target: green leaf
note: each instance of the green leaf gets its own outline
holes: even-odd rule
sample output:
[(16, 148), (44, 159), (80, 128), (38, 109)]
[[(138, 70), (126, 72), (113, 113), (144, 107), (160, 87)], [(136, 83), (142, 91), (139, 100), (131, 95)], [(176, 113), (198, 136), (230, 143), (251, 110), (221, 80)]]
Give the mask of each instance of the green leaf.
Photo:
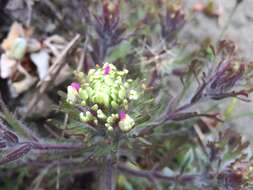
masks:
[(1, 97), (0, 98), (0, 107), (3, 112), (0, 117), (2, 117), (2, 119), (6, 121), (11, 129), (12, 129), (16, 132), (23, 137), (28, 138), (32, 138), (28, 131), (26, 130), (25, 129), (22, 125), (23, 125), (9, 110), (5, 104)]
[(230, 116), (232, 116), (235, 109), (235, 107), (237, 104), (238, 100), (235, 98), (233, 98), (227, 107), (224, 113), (224, 116), (226, 120), (230, 118), (232, 117)]
[(122, 58), (123, 58), (130, 53), (132, 47), (130, 43), (131, 42), (125, 42), (121, 43), (119, 46), (118, 45), (115, 49), (110, 55), (107, 60), (109, 62), (114, 62), (119, 59)]
[(118, 178), (118, 182), (119, 186), (123, 187), (127, 190), (134, 190), (133, 186), (131, 184), (127, 179), (125, 176), (121, 175), (119, 175)]
[(192, 149), (189, 149), (183, 158), (182, 163), (181, 161), (181, 165), (180, 169), (181, 167), (180, 173), (183, 173), (188, 166), (190, 166), (193, 161), (194, 154)]
[(206, 50), (207, 58), (211, 61), (213, 61), (215, 59), (215, 55), (214, 50), (210, 47), (209, 46)]

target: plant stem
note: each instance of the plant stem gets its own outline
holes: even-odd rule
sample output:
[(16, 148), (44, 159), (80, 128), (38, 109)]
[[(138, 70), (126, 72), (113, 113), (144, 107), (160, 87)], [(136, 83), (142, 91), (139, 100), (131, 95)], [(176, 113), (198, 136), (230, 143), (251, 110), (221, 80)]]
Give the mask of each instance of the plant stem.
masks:
[(105, 163), (103, 163), (102, 169), (99, 175), (99, 190), (115, 190), (116, 186), (116, 172), (114, 167), (113, 164), (112, 156), (110, 155), (105, 158)]
[(172, 182), (177, 182), (175, 181), (184, 182), (191, 182), (197, 180), (201, 178), (202, 174), (194, 174), (182, 175), (178, 175), (168, 176), (156, 171), (141, 170), (130, 168), (123, 164), (118, 164), (117, 167), (118, 170), (124, 173), (127, 173), (134, 176), (150, 179), (151, 177), (155, 178), (159, 180), (162, 180)]
[(84, 145), (82, 144), (41, 144), (36, 142), (34, 143), (34, 142), (32, 143), (33, 149), (40, 150), (78, 150), (84, 148)]

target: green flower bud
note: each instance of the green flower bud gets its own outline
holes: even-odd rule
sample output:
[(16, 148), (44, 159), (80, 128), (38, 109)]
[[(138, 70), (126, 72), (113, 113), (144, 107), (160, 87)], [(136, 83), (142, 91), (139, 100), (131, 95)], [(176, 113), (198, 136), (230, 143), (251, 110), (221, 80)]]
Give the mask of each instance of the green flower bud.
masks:
[(126, 99), (123, 100), (123, 105), (125, 110), (128, 110), (128, 100)]
[(85, 113), (81, 112), (79, 115), (81, 121), (84, 122), (89, 122), (89, 120), (87, 116), (83, 114)]
[(96, 70), (94, 69), (90, 69), (88, 73), (88, 77), (90, 77), (94, 75)]
[(117, 100), (118, 96), (118, 94), (117, 90), (114, 89), (116, 88), (111, 88), (110, 97), (111, 95), (112, 99)]
[(128, 104), (128, 100), (126, 99), (124, 99), (123, 102), (124, 105), (127, 105)]
[(113, 131), (113, 128), (110, 124), (106, 123), (105, 125), (109, 131)]
[(92, 81), (91, 85), (93, 88), (94, 89), (98, 89), (102, 87), (103, 85), (102, 81), (98, 80), (97, 80), (93, 82)]
[(97, 116), (99, 119), (103, 119), (103, 120), (107, 118), (107, 117), (100, 108), (98, 111), (97, 109)]
[(114, 121), (118, 120), (119, 116), (118, 114), (113, 114), (111, 115), (113, 119), (113, 121)]
[(107, 107), (109, 107), (109, 102), (110, 100), (109, 95), (105, 94), (106, 93), (97, 92), (97, 94), (93, 97), (92, 101), (93, 99), (93, 102), (98, 104), (105, 105)]
[(111, 116), (107, 117), (107, 121), (106, 119), (107, 123), (109, 123), (111, 125), (116, 122), (119, 118), (119, 115), (117, 114), (111, 114)]
[(88, 93), (88, 96), (91, 97), (93, 96), (94, 92), (92, 88), (91, 87), (87, 87), (87, 89), (86, 89)]
[(113, 127), (111, 126), (110, 125), (107, 129), (110, 131), (113, 131)]
[(110, 88), (108, 86), (104, 86), (102, 89), (101, 86), (99, 90), (104, 91), (102, 92), (109, 95), (110, 93)]
[(105, 85), (112, 86), (114, 82), (112, 78), (108, 75), (107, 74), (104, 78), (104, 82), (107, 84)]
[(104, 97), (104, 105), (107, 107), (109, 107), (110, 103), (110, 98), (108, 94), (104, 94), (103, 99)]
[(134, 90), (130, 90), (129, 95), (129, 99), (132, 100), (137, 100), (138, 99), (138, 95), (136, 91)]
[(116, 79), (115, 83), (118, 84), (122, 84), (122, 77), (120, 76), (119, 75)]
[(129, 70), (125, 69), (122, 71), (118, 71), (118, 75), (120, 76), (124, 76), (129, 72), (127, 71)]
[(93, 80), (96, 79), (100, 79), (102, 75), (102, 72), (100, 70), (96, 70), (93, 76)]
[(98, 109), (98, 105), (96, 104), (91, 107), (91, 108), (93, 111), (97, 111)]
[(126, 89), (129, 88), (130, 84), (129, 82), (125, 82), (124, 85), (124, 86)]
[(110, 116), (109, 116), (106, 121), (107, 121), (108, 124), (113, 124), (114, 122), (113, 118)]
[(129, 71), (126, 69), (125, 69), (122, 71), (126, 74), (124, 75), (128, 74)]
[(118, 93), (118, 97), (123, 100), (124, 99), (126, 95), (126, 91), (124, 87), (121, 87)]
[(78, 81), (82, 84), (84, 84), (86, 80), (85, 81), (85, 76), (83, 72), (77, 71), (74, 72), (75, 77), (77, 80)]
[(120, 107), (119, 106), (116, 101), (112, 101), (111, 104), (112, 108), (116, 109)]
[(84, 101), (81, 101), (81, 106), (86, 106), (87, 105), (86, 101), (82, 100)]
[(90, 111), (86, 111), (86, 113), (85, 114), (89, 121), (90, 121), (94, 120), (94, 116), (92, 115)]
[(76, 102), (78, 95), (78, 91), (74, 88), (72, 86), (68, 86), (67, 91), (67, 97), (66, 101), (70, 104), (74, 104)]
[(133, 119), (127, 114), (126, 114), (125, 118), (119, 122), (119, 126), (120, 128), (123, 132), (127, 132), (129, 131), (134, 127), (135, 123)]
[(89, 96), (86, 90), (85, 90), (81, 88), (79, 90), (79, 97), (84, 100), (86, 101), (89, 97)]

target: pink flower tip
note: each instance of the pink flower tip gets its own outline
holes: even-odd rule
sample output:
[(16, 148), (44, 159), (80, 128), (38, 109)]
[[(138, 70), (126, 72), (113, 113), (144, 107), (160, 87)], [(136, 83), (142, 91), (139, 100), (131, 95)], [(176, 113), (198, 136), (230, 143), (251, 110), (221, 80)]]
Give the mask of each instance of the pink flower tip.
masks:
[(80, 84), (76, 82), (72, 82), (70, 86), (71, 86), (78, 91), (80, 88)]
[(124, 111), (120, 111), (119, 116), (119, 118), (121, 121), (125, 119), (126, 117), (126, 113)]
[(107, 65), (104, 69), (104, 75), (108, 75), (110, 73), (111, 69), (109, 65)]

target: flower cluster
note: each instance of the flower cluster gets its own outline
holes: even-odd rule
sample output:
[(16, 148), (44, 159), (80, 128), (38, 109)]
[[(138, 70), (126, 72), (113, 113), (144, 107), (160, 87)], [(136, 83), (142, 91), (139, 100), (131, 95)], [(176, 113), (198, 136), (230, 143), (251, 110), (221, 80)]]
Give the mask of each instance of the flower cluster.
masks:
[(82, 108), (80, 114), (80, 121), (91, 124), (95, 126), (104, 126), (110, 131), (111, 131), (118, 127), (124, 132), (131, 130), (135, 124), (134, 119), (129, 116), (126, 112), (128, 109), (129, 101), (138, 99), (138, 93), (134, 90), (131, 87), (132, 80), (130, 79), (126, 80), (125, 77), (129, 70), (118, 71), (114, 65), (106, 63), (103, 68), (91, 69), (86, 77), (85, 77), (83, 73), (79, 74), (79, 83), (75, 82), (68, 86), (67, 93), (67, 102), (70, 104), (75, 105)]

